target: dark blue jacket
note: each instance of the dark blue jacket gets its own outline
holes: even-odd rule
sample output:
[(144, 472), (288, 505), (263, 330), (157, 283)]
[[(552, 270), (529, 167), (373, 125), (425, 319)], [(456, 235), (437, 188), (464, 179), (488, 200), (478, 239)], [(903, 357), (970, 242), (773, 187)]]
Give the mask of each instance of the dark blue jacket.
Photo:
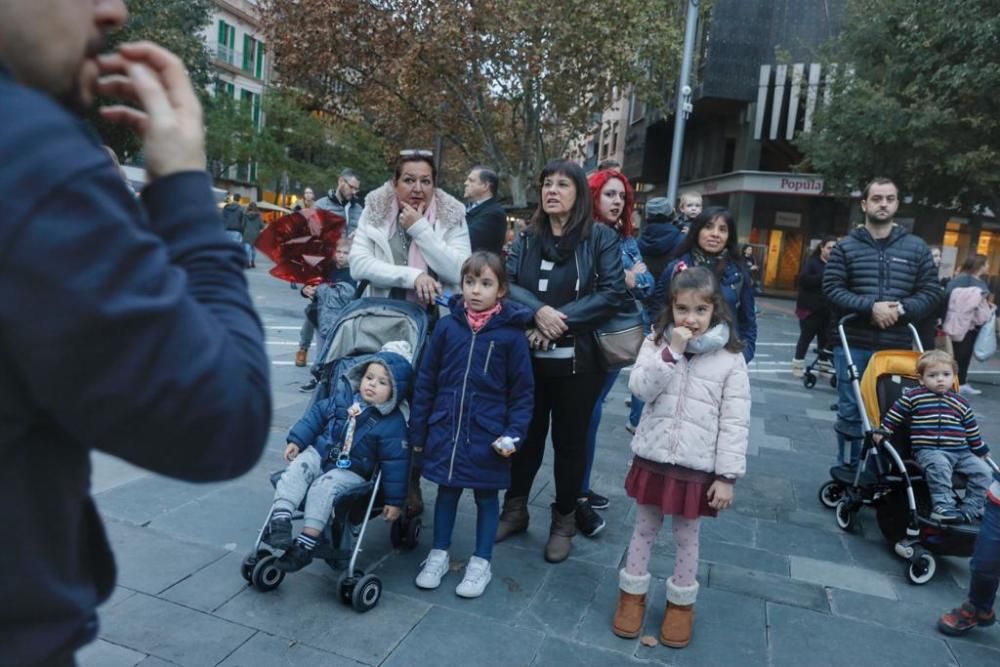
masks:
[(393, 384), (390, 400), (378, 406), (362, 405), (364, 409), (356, 419), (355, 431), (349, 455), (351, 462), (350, 470), (367, 479), (372, 475), (376, 464), (381, 466), (384, 497), (387, 505), (401, 506), (406, 497), (407, 471), (409, 464), (409, 452), (406, 421), (399, 407), (399, 398), (408, 396), (413, 373), (411, 365), (400, 355), (390, 352), (380, 352), (370, 357), (362, 358), (338, 379), (331, 396), (314, 404), (290, 430), (287, 440), (304, 449), (311, 446), (317, 450), (323, 462), (324, 472), (336, 467), (335, 462), (341, 451), (349, 423), (348, 410), (352, 405), (367, 365), (373, 361), (380, 361), (387, 369)]
[[(744, 346), (743, 354), (748, 364), (754, 357), (757, 334), (757, 327), (753, 284), (743, 261), (728, 260), (720, 280), (723, 296), (729, 307), (737, 326), (738, 335)], [(647, 303), (651, 322), (655, 324), (658, 320), (662, 308), (669, 306), (666, 302), (669, 294), (669, 287), (678, 263), (682, 261), (689, 266), (695, 265), (689, 252), (670, 263), (659, 277), (653, 296)]]
[(420, 366), (411, 412), (410, 440), (414, 448), (423, 447), (423, 476), (435, 483), (463, 488), (486, 489), (508, 488), (510, 484), (510, 463), (492, 448), (492, 443), (502, 435), (519, 438), (518, 447), (525, 441), (534, 406), (534, 383), (530, 353), (524, 331), (534, 316), (530, 310), (511, 300), (503, 300), (502, 310), (477, 333), (473, 333), (468, 323), (461, 298), (456, 295), (450, 302), (451, 314), (437, 323), (428, 349)]
[(655, 277), (660, 276), (663, 270), (669, 262), (670, 257), (685, 238), (681, 230), (669, 220), (668, 216), (649, 216), (642, 228), (638, 243), (640, 252), (649, 272)]
[[(860, 315), (845, 325), (849, 346), (872, 350), (893, 349), (910, 349), (914, 340), (907, 323), (917, 324), (938, 312), (942, 296), (930, 251), (926, 243), (900, 226), (894, 226), (884, 242), (876, 241), (865, 227), (855, 228), (835, 245), (823, 273), (823, 291), (833, 311), (834, 323), (844, 314), (853, 313)], [(893, 326), (883, 330), (871, 322), (871, 314), (874, 304), (881, 301), (900, 301), (906, 313)], [(838, 336), (833, 339), (835, 347), (841, 344)]]
[(96, 608), (113, 590), (116, 568), (90, 493), (90, 452), (95, 448), (161, 474), (189, 481), (221, 480), (238, 476), (254, 466), (266, 442), (271, 414), (270, 372), (262, 328), (246, 289), (243, 249), (225, 235), (206, 172), (179, 173), (155, 180), (136, 201), (124, 184), (118, 170), (81, 121), (46, 96), (11, 81), (0, 66), (0, 200), (5, 208), (0, 219), (0, 499), (0, 533), (9, 537), (0, 554), (0, 665), (27, 665), (64, 656), (97, 636)]

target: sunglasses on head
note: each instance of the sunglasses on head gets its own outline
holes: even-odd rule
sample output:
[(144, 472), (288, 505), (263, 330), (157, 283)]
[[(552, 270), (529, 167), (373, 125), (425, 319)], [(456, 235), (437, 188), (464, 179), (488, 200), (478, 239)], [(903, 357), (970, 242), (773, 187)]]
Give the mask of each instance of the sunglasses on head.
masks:
[(415, 156), (424, 157), (433, 157), (433, 151), (425, 149), (406, 149), (400, 151), (399, 154), (400, 157), (411, 157)]

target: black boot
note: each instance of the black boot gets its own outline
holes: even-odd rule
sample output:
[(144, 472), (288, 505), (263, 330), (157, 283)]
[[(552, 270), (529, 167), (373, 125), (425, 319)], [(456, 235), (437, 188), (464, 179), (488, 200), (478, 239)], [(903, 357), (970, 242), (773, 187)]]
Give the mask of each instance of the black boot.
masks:
[(287, 573), (296, 572), (302, 569), (311, 563), (313, 559), (312, 551), (297, 541), (276, 561), (276, 568)]
[(286, 550), (292, 545), (292, 523), (290, 519), (284, 518), (272, 518), (269, 524), (267, 543), (274, 548)]

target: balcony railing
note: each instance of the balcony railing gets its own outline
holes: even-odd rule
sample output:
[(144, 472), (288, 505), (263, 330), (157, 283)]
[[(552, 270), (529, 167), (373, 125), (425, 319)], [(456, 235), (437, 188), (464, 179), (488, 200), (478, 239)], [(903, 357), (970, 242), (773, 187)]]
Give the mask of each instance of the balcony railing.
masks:
[(242, 52), (236, 50), (223, 44), (216, 44), (216, 56), (218, 59), (231, 65), (238, 66), (242, 65)]

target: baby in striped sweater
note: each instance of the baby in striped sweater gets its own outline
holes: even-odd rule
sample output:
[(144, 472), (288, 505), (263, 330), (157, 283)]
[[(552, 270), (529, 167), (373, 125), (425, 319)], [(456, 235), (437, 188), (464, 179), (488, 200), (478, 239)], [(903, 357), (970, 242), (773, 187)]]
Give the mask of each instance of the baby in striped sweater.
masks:
[[(973, 412), (966, 399), (952, 389), (957, 366), (953, 356), (939, 350), (932, 350), (921, 355), (916, 365), (921, 385), (905, 391), (882, 418), (882, 429), (891, 433), (905, 425), (909, 426), (912, 449), (916, 460), (924, 470), (932, 500), (931, 519), (950, 523), (972, 521), (981, 516), (991, 480), (991, 471), (983, 459), (990, 450), (983, 441)], [(968, 479), (964, 498), (958, 504), (952, 486), (952, 472), (962, 473)]]

